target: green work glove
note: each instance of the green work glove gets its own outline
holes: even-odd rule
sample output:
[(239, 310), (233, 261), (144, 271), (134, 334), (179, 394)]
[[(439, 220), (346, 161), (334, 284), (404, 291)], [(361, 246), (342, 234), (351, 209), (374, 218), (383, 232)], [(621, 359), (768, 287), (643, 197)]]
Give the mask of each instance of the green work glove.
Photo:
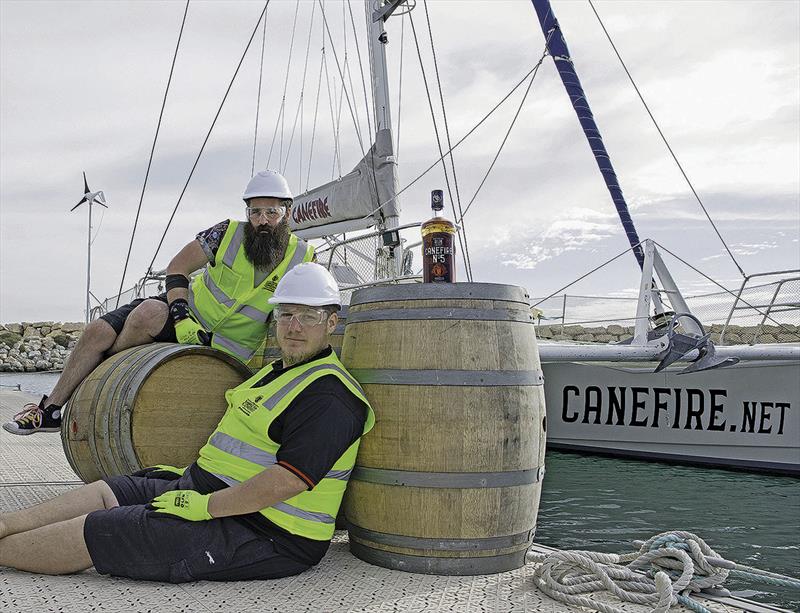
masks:
[(211, 333), (207, 332), (200, 324), (190, 316), (175, 323), (175, 330), (177, 339), (180, 344), (195, 344), (210, 345), (211, 339)]
[(157, 465), (145, 468), (132, 474), (132, 476), (151, 478), (157, 478), (171, 480), (175, 480), (184, 474), (186, 468), (179, 468), (168, 465)]
[(150, 504), (157, 513), (165, 513), (177, 516), (189, 521), (203, 521), (212, 519), (207, 508), (211, 494), (200, 494), (199, 492), (191, 490), (176, 490), (166, 492), (153, 499)]

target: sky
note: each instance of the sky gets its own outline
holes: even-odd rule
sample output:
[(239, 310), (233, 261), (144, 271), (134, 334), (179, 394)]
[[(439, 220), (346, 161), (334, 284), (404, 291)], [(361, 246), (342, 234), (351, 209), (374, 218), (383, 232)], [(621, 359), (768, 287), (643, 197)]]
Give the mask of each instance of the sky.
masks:
[[(87, 269), (87, 208), (69, 212), (83, 193), (82, 172), (86, 171), (91, 189), (104, 191), (109, 209), (93, 209), (91, 290), (99, 299), (115, 295), (120, 283), (185, 4), (181, 2), (34, 2), (4, 0), (0, 2), (0, 322), (83, 320)], [(327, 0), (323, 6), (335, 43), (325, 42), (328, 80), (324, 75), (321, 7), (310, 0), (271, 0), (262, 62), (261, 2), (190, 2), (124, 284), (126, 290), (143, 275), (153, 256), (250, 35), (257, 31), (154, 263), (158, 270), (199, 231), (244, 211), (240, 196), (253, 168), (283, 168), (295, 193), (332, 179), (340, 173), (333, 151), (339, 82), (336, 61), (343, 65), (362, 132), (367, 133), (367, 110), (360, 72), (369, 65), (365, 41), (341, 32), (364, 31), (363, 3)], [(800, 2), (792, 0), (597, 1), (595, 6), (643, 96), (744, 273), (800, 269)], [(464, 208), (485, 176), (518, 109), (520, 114), (493, 168), (463, 221), (474, 280), (524, 285), (532, 296), (545, 297), (627, 249), (627, 241), (551, 58), (545, 58), (521, 107), (526, 83), (454, 152), (458, 190)], [(743, 280), (661, 140), (587, 2), (552, 2), (641, 238), (650, 238), (726, 287), (736, 289)], [(432, 0), (418, 1), (412, 15), (441, 138), (446, 138), (435, 78), (438, 69), (452, 143), (460, 139), (541, 59), (545, 41), (529, 0)], [(440, 156), (409, 17), (395, 16), (386, 24), (388, 65), (400, 187), (404, 187)], [(577, 295), (635, 296), (639, 273), (633, 255), (627, 254), (566, 292)], [(446, 186), (439, 166), (401, 194), (402, 224), (428, 219), (430, 190)], [(341, 173), (347, 173), (362, 157), (345, 101), (339, 118)], [(664, 256), (687, 294), (713, 292), (714, 286), (680, 261)]]

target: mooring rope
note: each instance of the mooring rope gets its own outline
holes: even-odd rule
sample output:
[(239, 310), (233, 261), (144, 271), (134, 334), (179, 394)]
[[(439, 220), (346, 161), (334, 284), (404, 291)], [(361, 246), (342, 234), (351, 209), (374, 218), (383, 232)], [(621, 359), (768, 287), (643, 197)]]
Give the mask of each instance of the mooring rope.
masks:
[(683, 531), (672, 531), (659, 534), (644, 542), (638, 541), (634, 543), (639, 549), (629, 554), (612, 554), (589, 551), (558, 551), (551, 553), (528, 552), (527, 561), (539, 564), (534, 573), (533, 579), (536, 587), (551, 598), (567, 604), (584, 607), (603, 613), (624, 613), (618, 606), (588, 597), (590, 593), (605, 590), (613, 594), (622, 601), (651, 606), (651, 613), (665, 613), (674, 605), (682, 605), (698, 613), (715, 613), (714, 609), (704, 606), (690, 596), (694, 593), (711, 588), (720, 588), (729, 575), (786, 587), (800, 588), (800, 580), (738, 564), (724, 559), (695, 534)]

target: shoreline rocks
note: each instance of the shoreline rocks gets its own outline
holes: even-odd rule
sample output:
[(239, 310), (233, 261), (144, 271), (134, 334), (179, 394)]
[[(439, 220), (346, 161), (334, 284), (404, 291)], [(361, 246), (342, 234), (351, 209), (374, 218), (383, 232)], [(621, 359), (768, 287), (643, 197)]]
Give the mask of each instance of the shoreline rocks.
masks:
[[(62, 370), (69, 354), (77, 342), (85, 326), (82, 322), (62, 322), (43, 321), (0, 324), (0, 372), (37, 372)], [(574, 324), (548, 324), (537, 325), (536, 332), (539, 340), (613, 344), (631, 337), (634, 331), (633, 326), (616, 325), (585, 327)], [(728, 326), (724, 340), (724, 345), (751, 344), (754, 339), (758, 343), (800, 342), (800, 326), (785, 324), (781, 326), (768, 325), (747, 327), (739, 326)], [(719, 345), (723, 326), (719, 324), (706, 326), (706, 331), (711, 333), (711, 341)]]
[[(710, 340), (717, 345), (723, 344), (727, 346), (757, 343), (761, 344), (780, 343), (795, 343), (800, 342), (800, 326), (789, 324), (777, 325), (745, 326), (729, 325), (725, 331), (724, 343), (720, 342), (723, 329), (722, 324), (704, 325), (706, 332), (711, 334)], [(536, 326), (537, 339), (551, 341), (570, 341), (587, 343), (614, 344), (632, 337), (634, 333), (634, 327), (617, 325), (613, 324), (606, 327), (585, 327), (574, 324), (548, 324)]]
[(67, 322), (63, 323), (47, 321), (45, 322), (28, 322), (0, 324), (0, 372), (35, 372), (63, 370), (64, 364), (72, 349), (77, 342), (86, 324), (79, 322)]

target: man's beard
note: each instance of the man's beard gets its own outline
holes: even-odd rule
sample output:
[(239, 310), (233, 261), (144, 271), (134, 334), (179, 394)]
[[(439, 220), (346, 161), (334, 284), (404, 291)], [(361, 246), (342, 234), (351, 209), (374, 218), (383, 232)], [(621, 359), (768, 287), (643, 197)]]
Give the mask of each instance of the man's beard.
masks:
[(273, 270), (284, 257), (290, 235), (288, 219), (284, 218), (275, 228), (263, 223), (255, 229), (251, 223), (247, 222), (244, 229), (244, 246), (246, 258), (258, 269)]

